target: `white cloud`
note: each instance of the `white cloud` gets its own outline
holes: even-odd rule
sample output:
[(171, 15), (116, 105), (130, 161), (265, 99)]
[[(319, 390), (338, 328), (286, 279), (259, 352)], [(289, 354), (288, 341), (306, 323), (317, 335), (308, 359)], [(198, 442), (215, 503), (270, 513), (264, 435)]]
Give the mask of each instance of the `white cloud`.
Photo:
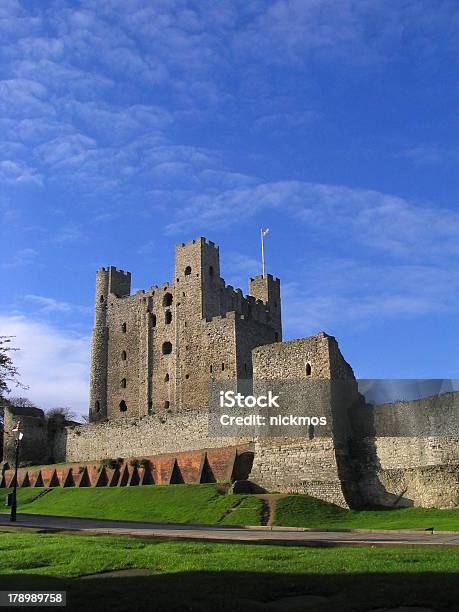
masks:
[(2, 264), (2, 267), (7, 268), (13, 268), (25, 266), (29, 265), (33, 261), (35, 260), (38, 255), (38, 253), (35, 249), (31, 248), (25, 248), (17, 251), (8, 259)]
[(0, 315), (0, 328), (2, 335), (14, 336), (13, 344), (21, 350), (14, 354), (14, 361), (21, 374), (21, 382), (30, 388), (20, 392), (39, 406), (46, 409), (55, 406), (69, 406), (81, 414), (87, 414), (88, 404), (89, 338), (71, 334), (50, 324), (42, 323), (21, 315)]
[(175, 219), (166, 227), (169, 234), (191, 229), (226, 228), (239, 222), (241, 215), (248, 219), (263, 211), (271, 210), (302, 223), (312, 231), (326, 232), (331, 239), (339, 236), (340, 242), (357, 243), (372, 251), (386, 252), (395, 256), (422, 259), (459, 253), (459, 213), (453, 210), (415, 203), (393, 195), (372, 190), (355, 189), (344, 186), (292, 181), (262, 183), (255, 186), (244, 186), (215, 193), (211, 190), (189, 198), (187, 205), (176, 211)]
[(452, 149), (435, 144), (421, 144), (416, 146), (406, 148), (396, 155), (398, 158), (405, 158), (420, 166), (433, 166), (446, 163), (457, 163), (459, 156), (458, 152)]
[(27, 183), (41, 186), (43, 182), (43, 178), (35, 169), (28, 167), (24, 162), (9, 160), (0, 160), (0, 182), (12, 184), (25, 184)]
[(260, 2), (254, 16), (241, 31), (234, 35), (234, 46), (243, 59), (250, 55), (266, 62), (282, 65), (304, 65), (309, 59), (338, 61), (356, 64), (381, 62), (390, 60), (402, 52), (414, 52), (418, 60), (425, 56), (429, 58), (436, 52), (439, 39), (445, 44), (450, 43), (453, 50), (455, 43), (455, 29), (452, 24), (457, 23), (459, 15), (457, 3), (451, 2), (440, 3), (427, 0), (420, 2), (413, 0), (395, 4), (389, 0), (374, 0), (367, 2), (360, 0), (277, 0), (273, 2)]
[(28, 294), (23, 297), (26, 300), (37, 305), (40, 311), (44, 313), (60, 313), (67, 314), (76, 313), (87, 314), (91, 312), (92, 308), (73, 304), (63, 301), (57, 300), (54, 298), (32, 294)]

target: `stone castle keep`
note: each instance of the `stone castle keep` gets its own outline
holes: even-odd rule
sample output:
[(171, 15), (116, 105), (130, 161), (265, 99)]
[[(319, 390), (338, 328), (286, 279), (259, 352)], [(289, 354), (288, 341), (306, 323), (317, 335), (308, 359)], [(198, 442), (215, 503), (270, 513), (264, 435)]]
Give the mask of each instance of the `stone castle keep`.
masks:
[(112, 267), (98, 270), (96, 277), (95, 321), (92, 339), (90, 398), (90, 420), (106, 417), (110, 419), (142, 417), (147, 415), (201, 409), (207, 405), (209, 379), (248, 378), (252, 376), (252, 351), (255, 347), (281, 341), (280, 282), (270, 275), (257, 276), (249, 281), (249, 296), (244, 297), (241, 291), (227, 285), (220, 276), (219, 250), (212, 242), (200, 238), (176, 247), (175, 272), (172, 282), (130, 295), (131, 274)]
[[(14, 476), (11, 467), (14, 451), (13, 426), (19, 418), (24, 435), (21, 460), (30, 464), (20, 469), (20, 486), (115, 486), (191, 482), (242, 481), (241, 486), (254, 490), (306, 493), (345, 507), (410, 505), (456, 507), (459, 503), (457, 422), (459, 394), (452, 393), (380, 406), (370, 406), (359, 392), (352, 368), (344, 359), (334, 338), (322, 332), (307, 338), (282, 342), (280, 281), (269, 274), (249, 279), (249, 296), (226, 284), (220, 275), (218, 246), (202, 237), (177, 246), (173, 281), (131, 295), (131, 273), (112, 267), (99, 269), (96, 274), (95, 314), (91, 351), (89, 425), (49, 422), (40, 409), (5, 408), (4, 457), (0, 486), (9, 486)], [(308, 393), (318, 393), (327, 417), (327, 432), (307, 431), (297, 437), (226, 436), (211, 433), (208, 426), (209, 381), (251, 380), (254, 386), (291, 380), (303, 382)], [(100, 467), (103, 459), (118, 459), (110, 466)], [(291, 397), (293, 403), (301, 403), (302, 397)]]

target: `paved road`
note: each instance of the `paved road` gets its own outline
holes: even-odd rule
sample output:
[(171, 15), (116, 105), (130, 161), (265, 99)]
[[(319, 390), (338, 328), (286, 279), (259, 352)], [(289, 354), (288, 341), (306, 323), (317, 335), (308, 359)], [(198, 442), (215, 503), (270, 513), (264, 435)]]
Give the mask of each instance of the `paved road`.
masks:
[[(340, 531), (291, 530), (279, 528), (248, 528), (202, 525), (162, 524), (145, 522), (123, 521), (38, 515), (18, 514), (16, 526), (99, 534), (126, 535), (174, 539), (192, 539), (225, 542), (234, 542), (306, 545), (313, 546), (342, 545), (346, 544), (353, 545), (371, 544), (376, 545), (440, 545), (459, 546), (459, 532), (454, 534), (432, 533), (428, 531), (374, 531), (370, 532)], [(0, 525), (11, 525), (8, 514), (0, 514)]]

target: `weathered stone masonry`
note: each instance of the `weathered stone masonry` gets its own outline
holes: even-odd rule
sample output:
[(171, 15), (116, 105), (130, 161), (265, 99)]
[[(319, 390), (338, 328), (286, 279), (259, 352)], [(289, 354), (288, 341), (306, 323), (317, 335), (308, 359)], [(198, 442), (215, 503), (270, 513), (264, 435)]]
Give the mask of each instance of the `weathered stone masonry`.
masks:
[[(156, 483), (178, 482), (172, 472), (175, 461), (186, 476), (185, 482), (202, 482), (207, 453), (217, 474), (235, 474), (228, 462), (230, 457), (255, 454), (249, 480), (268, 490), (282, 492), (304, 492), (345, 507), (369, 504), (456, 507), (459, 502), (457, 427), (439, 434), (438, 421), (457, 423), (459, 394), (446, 394), (438, 398), (381, 406), (368, 406), (360, 393), (351, 367), (344, 359), (334, 338), (322, 332), (311, 337), (282, 343), (280, 281), (270, 275), (250, 278), (248, 296), (228, 285), (221, 279), (218, 247), (202, 237), (176, 247), (175, 276), (169, 283), (130, 295), (131, 274), (113, 267), (98, 269), (96, 276), (95, 315), (92, 335), (89, 425), (50, 428), (40, 410), (5, 410), (4, 459), (11, 464), (14, 449), (12, 428), (20, 417), (25, 437), (21, 460), (36, 463), (71, 462), (66, 469), (57, 467), (31, 476), (35, 486), (43, 480), (51, 486), (86, 486), (102, 482), (95, 463), (105, 458), (123, 457), (125, 476), (118, 475), (123, 484), (143, 484), (129, 467), (129, 458), (149, 458), (152, 467), (151, 476)], [(320, 436), (314, 434), (296, 438), (233, 438), (209, 436), (207, 409), (209, 380), (237, 379), (253, 379), (254, 387), (285, 380), (304, 381), (307, 392), (324, 406), (328, 425)], [(303, 401), (301, 394), (291, 398), (292, 406)], [(5, 486), (12, 478), (1, 478), (0, 486)], [(114, 482), (112, 473), (105, 483)]]

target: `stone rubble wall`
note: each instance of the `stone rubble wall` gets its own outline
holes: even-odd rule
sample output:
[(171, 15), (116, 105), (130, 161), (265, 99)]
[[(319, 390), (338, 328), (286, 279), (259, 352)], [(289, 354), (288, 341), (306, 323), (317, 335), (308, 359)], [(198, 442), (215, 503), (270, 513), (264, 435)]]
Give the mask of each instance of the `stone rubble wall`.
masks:
[(207, 433), (207, 413), (202, 411), (188, 414), (177, 414), (154, 415), (138, 418), (109, 421), (65, 428), (55, 436), (54, 453), (57, 461), (77, 462), (107, 458), (130, 457), (139, 457), (196, 450), (250, 444), (250, 438), (210, 437)]

